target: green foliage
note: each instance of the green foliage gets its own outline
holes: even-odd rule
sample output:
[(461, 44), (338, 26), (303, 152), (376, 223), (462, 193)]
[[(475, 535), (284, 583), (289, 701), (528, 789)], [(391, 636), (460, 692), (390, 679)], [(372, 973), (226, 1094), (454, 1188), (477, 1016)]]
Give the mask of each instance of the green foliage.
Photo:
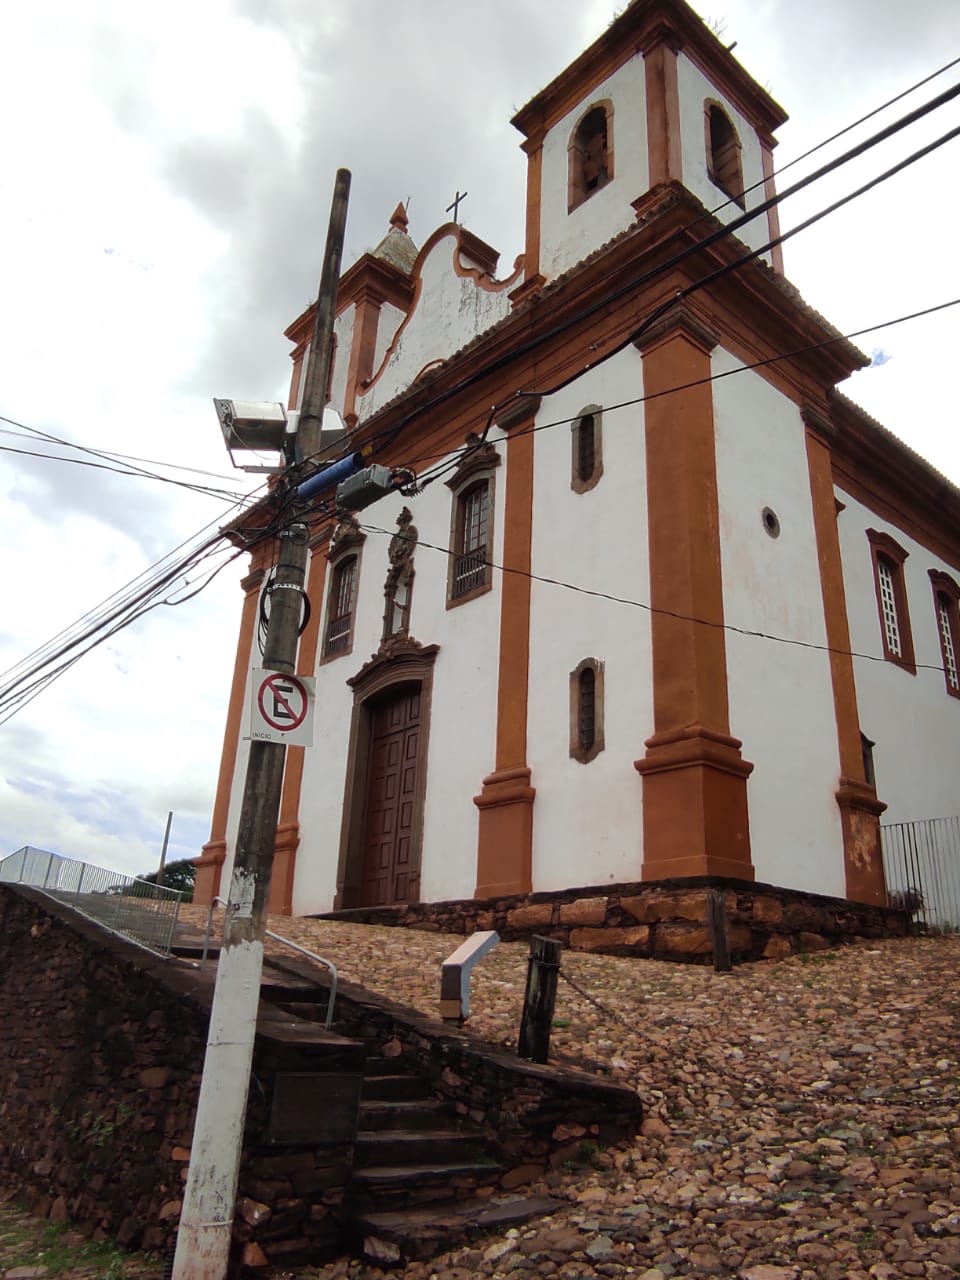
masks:
[[(192, 903), (195, 879), (196, 869), (193, 859), (181, 859), (165, 865), (161, 886), (182, 892), (184, 901)], [(149, 884), (157, 884), (157, 871), (139, 876), (138, 879), (142, 880)]]

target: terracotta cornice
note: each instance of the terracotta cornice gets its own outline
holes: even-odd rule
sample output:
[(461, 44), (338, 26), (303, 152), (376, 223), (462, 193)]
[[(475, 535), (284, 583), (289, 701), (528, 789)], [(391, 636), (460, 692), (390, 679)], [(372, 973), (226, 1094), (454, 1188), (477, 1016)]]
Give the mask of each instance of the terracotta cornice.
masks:
[(687, 303), (678, 303), (633, 341), (633, 345), (643, 354), (677, 333), (681, 333), (709, 355), (720, 342), (719, 336), (699, 318)]
[(465, 227), (460, 226), (459, 241), (459, 250), (467, 258), (492, 277), (496, 275), (499, 258), (499, 252)]
[(606, 78), (633, 57), (665, 42), (689, 56), (756, 129), (767, 136), (787, 120), (787, 114), (752, 78), (699, 17), (681, 0), (637, 0), (582, 54), (514, 116), (511, 122), (525, 136), (553, 126)]
[(518, 393), (515, 398), (504, 406), (498, 409), (494, 419), (496, 426), (502, 430), (508, 432), (519, 425), (527, 423), (533, 419), (539, 409), (542, 399), (541, 395), (530, 395)]
[[(377, 305), (387, 302), (406, 312), (413, 301), (414, 286), (411, 278), (391, 263), (367, 253), (358, 259), (340, 278), (337, 295), (336, 314), (341, 315), (350, 305), (369, 300)], [(316, 302), (312, 302), (284, 331), (284, 335), (295, 345), (294, 355), (312, 340)]]
[(826, 415), (809, 405), (804, 405), (801, 409), (802, 419), (807, 428), (829, 445), (838, 435), (837, 427)]
[(835, 394), (831, 399), (831, 417), (837, 427), (837, 435), (831, 444), (831, 459), (835, 484), (883, 519), (896, 526), (960, 573), (960, 490), (921, 457), (843, 395)]

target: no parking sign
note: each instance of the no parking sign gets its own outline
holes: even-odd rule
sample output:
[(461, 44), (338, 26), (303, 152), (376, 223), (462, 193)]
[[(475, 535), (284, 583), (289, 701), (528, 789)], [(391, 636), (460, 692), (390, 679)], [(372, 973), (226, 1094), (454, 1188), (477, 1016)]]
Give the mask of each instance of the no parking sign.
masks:
[(288, 745), (313, 746), (313, 716), (315, 693), (315, 678), (296, 676), (268, 669), (254, 669), (252, 673), (249, 724), (249, 737), (254, 740), (278, 742)]

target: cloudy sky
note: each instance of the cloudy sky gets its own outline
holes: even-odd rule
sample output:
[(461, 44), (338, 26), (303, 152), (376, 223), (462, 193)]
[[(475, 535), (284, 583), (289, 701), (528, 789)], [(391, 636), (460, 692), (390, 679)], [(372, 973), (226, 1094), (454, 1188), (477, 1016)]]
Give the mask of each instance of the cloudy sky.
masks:
[[(456, 189), (469, 191), (461, 216), (470, 228), (499, 249), (506, 269), (521, 250), (525, 164), (509, 117), (606, 27), (618, 8), (606, 0), (282, 0), (84, 0), (34, 0), (7, 13), (0, 57), (0, 112), (5, 123), (0, 190), (0, 415), (57, 439), (219, 476), (147, 465), (152, 472), (238, 494), (256, 483), (228, 468), (210, 398), (283, 398), (289, 369), (284, 329), (315, 293), (334, 172), (341, 165), (354, 173), (344, 266), (381, 239), (396, 201), (409, 199), (410, 233), (419, 244), (441, 223)], [(220, 556), (178, 577), (166, 596), (188, 595), (215, 567), (224, 569), (193, 601), (160, 607), (98, 647), (0, 726), (0, 856), (28, 842), (133, 873), (155, 864), (167, 811), (175, 811), (170, 857), (194, 856), (208, 834), (239, 609), (242, 566)], [(8, 594), (0, 625), (0, 669), (10, 668), (229, 512), (229, 499), (154, 480), (33, 457), (13, 449), (81, 456), (0, 421), (0, 525)], [(960, 19), (951, 0), (809, 0), (720, 0), (702, 15), (716, 23), (745, 66), (791, 113), (776, 154), (781, 165), (960, 54)], [(785, 246), (787, 272), (809, 301), (847, 332), (960, 296), (960, 258), (954, 213), (960, 193), (960, 142), (955, 142)], [(954, 341), (960, 308), (859, 339), (878, 359), (845, 390), (960, 484)], [(786, 228), (960, 122), (957, 103), (780, 210)], [(883, 123), (960, 79), (956, 67), (877, 121)]]

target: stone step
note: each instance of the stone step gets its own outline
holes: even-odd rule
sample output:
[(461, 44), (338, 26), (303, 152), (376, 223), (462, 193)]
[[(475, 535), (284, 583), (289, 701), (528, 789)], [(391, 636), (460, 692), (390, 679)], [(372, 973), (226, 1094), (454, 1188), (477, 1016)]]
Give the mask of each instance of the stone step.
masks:
[(391, 1058), (375, 1056), (367, 1056), (365, 1063), (365, 1075), (369, 1077), (402, 1074), (398, 1069), (400, 1065), (397, 1058)]
[(439, 1121), (449, 1113), (448, 1104), (436, 1099), (425, 1098), (408, 1100), (388, 1100), (366, 1099), (360, 1103), (359, 1128), (362, 1133), (387, 1129), (400, 1129), (408, 1131), (416, 1129), (434, 1129), (439, 1127)]
[(363, 1099), (367, 1101), (374, 1100), (403, 1100), (426, 1099), (431, 1095), (426, 1083), (417, 1077), (397, 1074), (368, 1075), (365, 1063), (364, 1070)]
[(352, 1170), (352, 1183), (358, 1199), (367, 1202), (374, 1201), (381, 1210), (451, 1198), (459, 1191), (466, 1198), (470, 1190), (494, 1182), (503, 1172), (503, 1166), (488, 1160), (465, 1159), (461, 1161), (441, 1161), (413, 1164), (368, 1166)]
[(487, 1232), (501, 1232), (563, 1208), (564, 1202), (544, 1197), (509, 1196), (501, 1199), (446, 1200), (423, 1208), (399, 1211), (373, 1211), (357, 1214), (350, 1225), (363, 1255), (382, 1266), (429, 1259), (437, 1254), (457, 1247)]
[(383, 1130), (358, 1133), (354, 1148), (354, 1169), (376, 1166), (406, 1167), (416, 1165), (421, 1166), (434, 1161), (448, 1164), (452, 1162), (468, 1163), (492, 1159), (493, 1154), (484, 1137), (449, 1129), (419, 1130)]

